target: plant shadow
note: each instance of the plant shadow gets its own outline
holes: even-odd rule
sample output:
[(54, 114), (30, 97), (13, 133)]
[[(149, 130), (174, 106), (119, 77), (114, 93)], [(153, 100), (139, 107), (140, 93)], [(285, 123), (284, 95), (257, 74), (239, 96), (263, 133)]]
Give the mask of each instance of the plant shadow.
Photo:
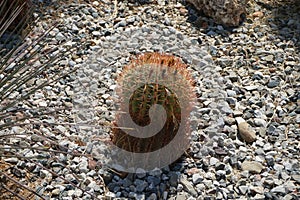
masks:
[(213, 19), (207, 16), (201, 11), (197, 10), (193, 5), (188, 3), (184, 3), (184, 5), (188, 11), (188, 17), (187, 22), (192, 24), (193, 27), (200, 31), (208, 36), (214, 36), (218, 35), (222, 37), (226, 37), (235, 32), (236, 29), (242, 27), (246, 22), (250, 25), (255, 23), (252, 18), (254, 14), (257, 10), (262, 13), (267, 12), (269, 13), (265, 19), (259, 19), (259, 23), (262, 25), (267, 25), (272, 29), (272, 33), (277, 37), (275, 38), (284, 41), (289, 42), (291, 45), (296, 47), (298, 52), (300, 49), (300, 0), (272, 0), (266, 1), (258, 0), (256, 1), (251, 1), (251, 3), (247, 4), (247, 16), (242, 17), (243, 20), (241, 21), (239, 26), (235, 27), (227, 27), (223, 25), (215, 23)]
[(275, 32), (280, 40), (284, 41), (288, 41), (292, 43), (291, 45), (294, 45), (299, 54), (300, 46), (300, 1), (298, 0), (285, 0), (285, 1), (278, 3), (273, 7), (272, 12), (273, 17), (269, 19), (269, 24)]
[[(184, 155), (175, 162), (168, 166), (161, 169), (155, 169), (149, 172), (141, 173), (130, 173), (114, 171), (113, 170), (103, 171), (102, 177), (106, 186), (109, 191), (118, 195), (118, 198), (126, 198), (147, 199), (151, 199), (154, 195), (158, 199), (165, 199), (170, 196), (174, 196), (179, 184), (181, 184), (181, 176), (186, 168), (186, 164)], [(191, 191), (186, 191), (186, 194)]]

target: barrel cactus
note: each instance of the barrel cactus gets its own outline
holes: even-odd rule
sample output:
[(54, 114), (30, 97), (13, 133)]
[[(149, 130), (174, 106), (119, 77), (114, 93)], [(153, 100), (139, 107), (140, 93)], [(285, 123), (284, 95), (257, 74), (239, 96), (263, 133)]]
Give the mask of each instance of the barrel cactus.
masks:
[[(119, 111), (114, 122), (115, 126), (112, 131), (112, 140), (113, 144), (120, 148), (129, 152), (140, 153), (154, 152), (169, 144), (179, 132), (183, 133), (180, 140), (180, 145), (184, 146), (188, 146), (189, 120), (189, 116), (193, 107), (194, 93), (193, 81), (187, 69), (187, 65), (183, 63), (181, 59), (172, 55), (156, 53), (146, 53), (140, 55), (129, 64), (124, 69), (117, 81), (118, 82), (117, 95), (119, 98)], [(179, 148), (178, 143), (175, 148)]]

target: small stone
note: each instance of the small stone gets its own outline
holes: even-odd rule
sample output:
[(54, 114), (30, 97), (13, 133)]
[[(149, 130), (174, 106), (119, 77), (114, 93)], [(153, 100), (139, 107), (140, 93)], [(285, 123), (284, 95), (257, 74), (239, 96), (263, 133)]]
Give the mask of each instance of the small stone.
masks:
[(235, 91), (233, 90), (226, 90), (228, 98), (229, 97), (233, 97), (237, 95)]
[(227, 151), (222, 148), (221, 148), (218, 147), (214, 149), (216, 154), (219, 155), (223, 156), (228, 154)]
[(136, 176), (141, 179), (145, 177), (146, 175), (146, 171), (144, 169), (138, 168), (136, 171)]
[(291, 175), (292, 179), (295, 180), (299, 185), (300, 183), (300, 174), (293, 174), (295, 175)]
[(286, 189), (282, 186), (281, 185), (276, 187), (275, 187), (271, 189), (271, 192), (275, 193), (279, 193), (284, 194), (286, 193)]
[(195, 185), (199, 183), (203, 180), (203, 177), (198, 173), (194, 174), (193, 173), (192, 180)]
[(211, 188), (213, 185), (212, 181), (210, 180), (205, 179), (202, 181), (204, 185), (208, 188)]
[(229, 163), (233, 166), (237, 166), (238, 162), (238, 160), (236, 156), (231, 156), (229, 160)]
[(17, 160), (19, 159), (15, 157), (11, 157), (9, 158), (5, 158), (4, 161), (12, 164), (17, 164), (19, 160)]
[(220, 162), (215, 165), (216, 170), (224, 170), (226, 165), (223, 163)]
[(108, 94), (103, 94), (101, 97), (104, 99), (107, 99), (111, 96)]
[(262, 57), (262, 60), (264, 60), (268, 62), (272, 62), (274, 58), (274, 56), (272, 55), (266, 55), (268, 56)]
[(101, 33), (98, 31), (93, 31), (92, 34), (93, 36), (97, 37), (101, 36)]
[(281, 172), (284, 168), (284, 166), (280, 164), (275, 163), (273, 169), (274, 167), (274, 170)]
[(249, 173), (250, 175), (249, 171), (245, 170), (247, 171), (242, 171), (240, 174), (242, 178), (249, 178)]
[(83, 192), (81, 189), (75, 189), (74, 194), (76, 197), (81, 197)]
[(260, 80), (264, 78), (262, 77), (264, 77), (262, 72), (258, 71), (256, 71), (252, 77), (253, 80)]
[(238, 128), (240, 136), (247, 142), (250, 143), (256, 140), (256, 134), (255, 132), (250, 125), (246, 122), (240, 117), (237, 117), (236, 120), (238, 124)]
[(180, 182), (177, 186), (177, 192), (181, 192), (183, 189), (183, 185), (181, 185)]
[(266, 127), (267, 124), (265, 120), (257, 118), (255, 118), (254, 121), (255, 126), (262, 127)]
[(170, 177), (169, 182), (171, 186), (177, 186), (178, 180), (178, 174), (174, 172), (170, 172), (169, 175)]
[(218, 30), (223, 31), (224, 29), (222, 25), (218, 25), (217, 28)]
[(271, 79), (267, 85), (267, 87), (272, 88), (277, 87), (280, 83), (280, 79)]
[(267, 154), (265, 158), (268, 166), (274, 166), (275, 162), (275, 159), (272, 157), (274, 156), (268, 155)]
[(78, 169), (82, 172), (88, 173), (87, 172), (89, 171), (88, 166), (88, 161), (86, 160), (81, 160), (79, 164), (78, 165)]
[(235, 123), (235, 119), (232, 117), (225, 116), (224, 119), (225, 124), (230, 125), (234, 125)]
[(237, 110), (233, 112), (234, 117), (239, 117), (243, 115), (243, 112), (238, 110)]
[(145, 181), (138, 179), (137, 178), (134, 182), (134, 183), (136, 186), (136, 191), (141, 192), (143, 192), (148, 185), (149, 184)]
[(65, 40), (66, 39), (64, 35), (63, 34), (59, 32), (59, 33), (56, 34), (55, 39), (60, 42), (61, 41)]
[(265, 153), (263, 149), (261, 148), (259, 148), (255, 150), (255, 153), (258, 155), (264, 155)]
[(57, 188), (53, 190), (52, 191), (52, 195), (57, 196), (60, 194), (60, 190), (61, 189)]
[(290, 176), (284, 171), (283, 170), (280, 174), (280, 177), (284, 180), (286, 180), (290, 178)]
[(210, 160), (210, 165), (214, 166), (215, 165), (219, 162), (220, 162), (217, 158), (211, 157)]
[(126, 22), (127, 21), (123, 20), (121, 21), (116, 24), (115, 25), (114, 27), (116, 28), (121, 27), (125, 27), (126, 26)]
[(229, 72), (228, 78), (233, 82), (234, 82), (238, 81), (239, 77), (235, 72)]
[(113, 178), (113, 174), (107, 171), (103, 171), (103, 174), (100, 175), (103, 177), (105, 183), (108, 184), (110, 181), (111, 183), (111, 181)]
[(263, 194), (264, 190), (264, 188), (260, 186), (252, 186), (250, 189), (252, 192), (260, 194)]
[(252, 13), (252, 17), (257, 18), (262, 18), (264, 15), (264, 13), (260, 11), (255, 11), (257, 12)]
[[(265, 194), (265, 198), (268, 199), (274, 199), (274, 195), (276, 197), (273, 193), (269, 192), (266, 192)], [(278, 199), (277, 197), (276, 200)]]
[(276, 68), (272, 67), (274, 68), (269, 68), (270, 73), (275, 73), (276, 72)]
[(157, 195), (154, 193), (153, 193), (146, 199), (149, 200), (157, 200)]
[(99, 2), (98, 1), (94, 1), (93, 0), (92, 5), (96, 7), (99, 6)]
[(273, 149), (273, 147), (270, 143), (266, 143), (263, 148), (264, 151), (269, 151)]
[(155, 186), (159, 184), (161, 180), (160, 177), (148, 176), (147, 179), (148, 183)]
[(128, 18), (127, 17), (126, 22), (130, 24), (135, 22), (135, 17), (133, 16)]
[(265, 195), (260, 194), (256, 194), (253, 198), (253, 200), (265, 200)]
[(241, 193), (241, 194), (245, 195), (248, 191), (249, 187), (244, 185), (240, 186), (239, 185), (239, 190)]
[(164, 6), (165, 4), (165, 0), (157, 0), (158, 5)]
[(59, 133), (65, 133), (67, 129), (63, 126), (61, 125), (59, 125), (55, 127), (61, 132)]
[(212, 30), (211, 29), (208, 33), (207, 31), (207, 35), (210, 36), (215, 36), (216, 34), (217, 33)]
[(163, 200), (166, 200), (168, 195), (168, 191), (164, 191), (163, 194)]
[(162, 173), (162, 170), (157, 168), (156, 168), (153, 170), (149, 171), (149, 175), (153, 176), (160, 177)]
[(215, 174), (211, 172), (207, 172), (206, 174), (205, 172), (205, 178), (208, 179), (212, 180), (216, 179)]
[(18, 126), (14, 126), (13, 128), (12, 126), (12, 130), (15, 134), (20, 135), (24, 133), (25, 131), (26, 130)]
[(100, 15), (96, 12), (93, 12), (92, 14), (93, 18), (98, 18), (99, 16)]
[(254, 161), (244, 161), (241, 165), (242, 170), (246, 171), (244, 170), (246, 170), (250, 172), (256, 173), (260, 173), (264, 167), (263, 167), (261, 163)]
[(236, 98), (231, 97), (227, 97), (229, 98), (226, 98), (227, 103), (231, 106), (235, 106), (237, 101)]
[(41, 107), (47, 107), (48, 106), (46, 101), (40, 100), (42, 101), (39, 101), (38, 105)]
[(74, 23), (72, 26), (72, 30), (75, 34), (76, 33), (80, 30), (79, 29)]
[(292, 61), (286, 61), (285, 64), (287, 66), (295, 66), (296, 64), (296, 62)]
[(176, 200), (186, 200), (187, 198), (187, 197), (186, 193), (178, 193), (176, 197)]
[(257, 89), (259, 87), (255, 85), (251, 85), (249, 86), (245, 86), (244, 88), (248, 91), (253, 91)]
[(262, 147), (266, 144), (262, 141), (260, 140), (258, 140), (255, 142), (257, 146)]
[(184, 187), (187, 192), (194, 196), (197, 196), (198, 193), (197, 192), (194, 188), (192, 184), (184, 177), (183, 176), (180, 180), (180, 181)]
[(198, 173), (199, 173), (200, 169), (199, 169), (195, 167), (196, 168), (187, 169), (187, 173), (188, 175), (192, 175)]
[(295, 198), (290, 194), (288, 194), (284, 196), (283, 199), (284, 200), (293, 200)]
[(216, 172), (216, 179), (219, 181), (226, 178), (226, 172), (223, 170), (219, 170), (217, 171)]
[[(296, 165), (291, 162), (290, 162), (286, 161), (288, 162), (283, 162), (283, 163), (285, 170), (289, 171), (293, 171), (295, 169), (300, 167), (296, 167), (298, 166)], [(285, 147), (286, 149), (288, 144), (284, 144), (284, 142), (280, 145), (284, 145)]]
[(267, 133), (271, 135), (274, 134), (275, 130), (276, 132), (276, 127), (274, 125), (270, 124), (267, 130)]
[[(231, 174), (233, 172), (233, 168), (229, 165), (226, 164), (224, 168), (225, 171), (227, 175)], [(222, 164), (223, 164), (223, 163), (222, 162)]]

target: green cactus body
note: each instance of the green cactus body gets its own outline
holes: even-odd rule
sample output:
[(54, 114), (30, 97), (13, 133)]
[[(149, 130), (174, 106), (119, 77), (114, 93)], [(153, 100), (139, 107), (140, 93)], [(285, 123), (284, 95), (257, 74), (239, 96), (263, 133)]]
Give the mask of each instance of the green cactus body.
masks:
[[(119, 87), (117, 93), (120, 99), (120, 114), (117, 115), (115, 123), (116, 127), (112, 131), (112, 142), (120, 148), (130, 152), (140, 153), (151, 152), (158, 150), (170, 143), (176, 135), (180, 126), (184, 125), (184, 131), (188, 132), (188, 118), (192, 108), (193, 88), (193, 82), (189, 75), (186, 65), (178, 58), (170, 55), (155, 53), (148, 53), (139, 56), (126, 67), (118, 80)], [(161, 114), (155, 109), (151, 111), (155, 119), (155, 126), (162, 127), (154, 136), (150, 129), (137, 130), (137, 134), (141, 133), (152, 136), (142, 138), (128, 134), (130, 132), (118, 127), (132, 128), (128, 123), (128, 117), (124, 117), (124, 113), (129, 113), (131, 119), (137, 126), (144, 127), (152, 123), (149, 113), (151, 107), (156, 104), (160, 105), (164, 108), (166, 115), (166, 121)], [(183, 141), (188, 138), (182, 138)]]

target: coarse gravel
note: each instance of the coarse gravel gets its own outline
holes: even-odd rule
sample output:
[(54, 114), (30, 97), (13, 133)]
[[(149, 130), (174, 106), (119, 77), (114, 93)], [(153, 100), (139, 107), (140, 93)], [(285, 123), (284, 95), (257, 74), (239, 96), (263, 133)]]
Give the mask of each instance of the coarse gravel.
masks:
[[(34, 107), (53, 107), (63, 105), (71, 108), (53, 116), (36, 120), (44, 125), (27, 127), (16, 126), (6, 132), (19, 133), (28, 133), (29, 140), (13, 139), (9, 142), (20, 145), (48, 146), (50, 151), (37, 151), (26, 149), (15, 150), (21, 155), (32, 158), (34, 162), (28, 162), (14, 157), (1, 159), (13, 166), (10, 173), (22, 180), (28, 182), (31, 188), (48, 199), (174, 199), (294, 199), (300, 199), (300, 88), (300, 1), (276, 1), (250, 0), (247, 6), (248, 18), (238, 27), (225, 27), (215, 23), (209, 18), (184, 1), (163, 1), (159, 0), (133, 1), (100, 0), (96, 1), (70, 1), (66, 3), (42, 0), (45, 11), (37, 14), (42, 16), (35, 31), (47, 30), (53, 21), (57, 21), (61, 24), (52, 30), (47, 38), (50, 47), (66, 48), (70, 46), (75, 48), (65, 58), (59, 67), (67, 69), (77, 67), (78, 71), (35, 94), (24, 104)], [(198, 106), (191, 119), (196, 128), (192, 133), (190, 147), (180, 159), (165, 168), (134, 174), (122, 173), (103, 166), (105, 138), (109, 138), (110, 124), (115, 117), (114, 91), (116, 87), (116, 79), (130, 59), (140, 53), (155, 51), (171, 53), (179, 57), (188, 64), (188, 68), (196, 83), (195, 89), (198, 97)], [(58, 143), (54, 146), (39, 135), (43, 135)], [(26, 180), (25, 174), (30, 172), (34, 176), (35, 180)], [(84, 121), (83, 116), (93, 116), (93, 121)], [(78, 116), (85, 126), (78, 126)], [(97, 132), (92, 132), (91, 127), (96, 128)]]

